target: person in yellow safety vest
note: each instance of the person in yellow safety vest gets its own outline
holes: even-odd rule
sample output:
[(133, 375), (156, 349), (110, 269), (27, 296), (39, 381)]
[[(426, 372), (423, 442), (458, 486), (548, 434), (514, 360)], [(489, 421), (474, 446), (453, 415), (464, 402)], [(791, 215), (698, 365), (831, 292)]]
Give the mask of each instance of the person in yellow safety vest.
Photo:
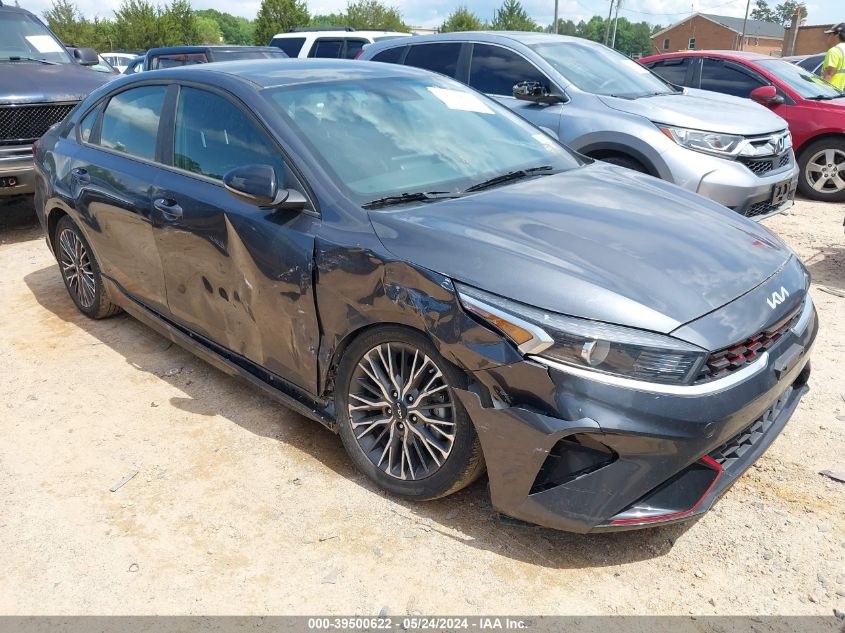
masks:
[(823, 70), (823, 78), (832, 84), (841, 91), (845, 91), (845, 22), (838, 24), (823, 32), (829, 35), (829, 43), (831, 47), (828, 51), (826, 55), (822, 66)]

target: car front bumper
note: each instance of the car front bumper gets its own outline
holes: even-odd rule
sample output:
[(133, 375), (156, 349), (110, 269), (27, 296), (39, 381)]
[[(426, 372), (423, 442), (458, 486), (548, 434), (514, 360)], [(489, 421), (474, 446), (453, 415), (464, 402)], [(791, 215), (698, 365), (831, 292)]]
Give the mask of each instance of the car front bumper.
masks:
[(30, 145), (16, 146), (0, 147), (0, 197), (4, 197), (25, 194), (30, 194), (34, 192), (35, 184), (35, 175), (33, 161), (32, 149)]
[[(810, 371), (809, 352), (818, 330), (815, 310), (809, 300), (809, 310), (765, 356), (746, 366), (743, 374), (667, 393), (595, 380), (585, 371), (574, 371), (532, 359), (474, 373), (483, 390), (457, 392), (478, 431), (488, 469), (492, 505), (503, 514), (538, 525), (580, 533), (632, 529), (686, 520), (706, 512), (778, 436), (806, 392)], [(490, 393), (485, 403), (479, 393)]]

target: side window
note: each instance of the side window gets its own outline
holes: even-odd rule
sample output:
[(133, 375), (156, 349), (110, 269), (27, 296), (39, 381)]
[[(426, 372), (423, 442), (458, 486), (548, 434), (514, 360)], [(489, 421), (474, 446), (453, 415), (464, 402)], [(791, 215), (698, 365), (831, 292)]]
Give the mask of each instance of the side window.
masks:
[(270, 46), (276, 46), (286, 53), (289, 57), (294, 58), (298, 56), (305, 41), (305, 37), (279, 37), (272, 40)]
[(473, 49), (469, 81), (470, 86), (484, 93), (511, 96), (513, 92), (513, 86), (522, 81), (537, 81), (549, 88), (550, 82), (541, 72), (519, 54), (501, 47), (483, 44), (474, 44)]
[(751, 91), (765, 84), (742, 70), (718, 60), (705, 58), (702, 65), (700, 88), (744, 98), (748, 98)]
[(690, 50), (694, 50), (696, 46), (696, 38), (690, 38), (688, 41), (688, 49)]
[(202, 63), (207, 63), (208, 59), (204, 53), (191, 53), (189, 54), (169, 54), (161, 55), (153, 59), (152, 67), (155, 69), (162, 69)]
[(150, 160), (155, 160), (156, 144), (160, 117), (166, 93), (166, 86), (144, 86), (121, 92), (110, 99), (103, 115), (99, 144), (104, 147), (127, 153), (134, 156)]
[(84, 142), (89, 142), (97, 117), (101, 108), (98, 105), (81, 120), (79, 124), (79, 137)]
[(346, 39), (346, 46), (344, 54), (344, 59), (354, 59), (357, 54), (362, 50), (364, 45), (368, 43), (366, 40), (356, 39)]
[(405, 65), (412, 66), (440, 73), (451, 77), (455, 77), (461, 47), (461, 43), (433, 43), (431, 44), (420, 44), (411, 46), (405, 60)]
[(398, 46), (393, 48), (389, 48), (373, 56), (372, 61), (388, 63), (399, 63), (402, 54), (406, 47), (402, 46)]
[(670, 46), (670, 40), (669, 38), (665, 38), (663, 41), (663, 45), (662, 46), (663, 50), (669, 50)]
[(691, 58), (673, 58), (652, 63), (649, 66), (655, 73), (667, 81), (676, 85), (683, 86), (688, 86), (686, 79), (688, 70), (692, 62)]
[(309, 54), (309, 57), (316, 58), (339, 58), (343, 44), (343, 39), (319, 39), (314, 44)]
[(284, 181), (283, 161), (277, 149), (251, 119), (239, 108), (222, 96), (203, 90), (183, 86), (180, 92), (175, 124), (174, 151), (174, 165), (179, 168), (216, 179), (222, 179), (224, 174), (234, 168), (254, 164), (268, 164), (274, 167), (280, 184)]

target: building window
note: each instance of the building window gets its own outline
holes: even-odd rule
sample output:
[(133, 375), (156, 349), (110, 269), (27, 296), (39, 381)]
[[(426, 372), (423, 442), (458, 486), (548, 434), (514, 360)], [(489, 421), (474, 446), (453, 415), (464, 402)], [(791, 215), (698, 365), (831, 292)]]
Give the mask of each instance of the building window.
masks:
[(688, 49), (691, 50), (695, 49), (696, 42), (696, 38), (693, 37), (689, 39), (688, 44)]
[(667, 38), (663, 40), (663, 50), (668, 50), (670, 46), (670, 42), (669, 38)]

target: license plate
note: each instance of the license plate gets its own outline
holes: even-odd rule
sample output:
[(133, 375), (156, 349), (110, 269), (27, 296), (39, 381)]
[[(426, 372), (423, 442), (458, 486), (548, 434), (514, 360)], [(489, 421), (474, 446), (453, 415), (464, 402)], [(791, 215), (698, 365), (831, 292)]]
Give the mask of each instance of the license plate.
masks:
[(791, 179), (777, 184), (773, 188), (771, 202), (772, 205), (779, 206), (789, 199), (791, 191)]

